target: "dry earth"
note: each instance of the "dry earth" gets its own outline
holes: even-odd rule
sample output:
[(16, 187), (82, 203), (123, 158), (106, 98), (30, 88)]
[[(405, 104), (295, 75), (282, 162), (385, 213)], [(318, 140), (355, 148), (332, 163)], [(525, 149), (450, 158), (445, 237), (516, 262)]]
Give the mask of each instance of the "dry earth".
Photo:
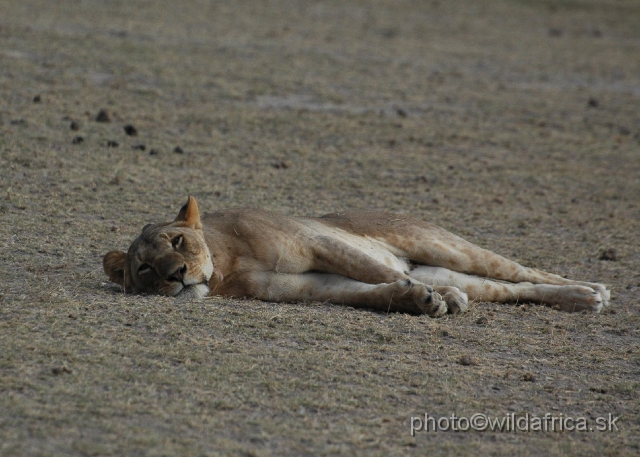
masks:
[[(636, 0), (289, 2), (27, 0), (0, 2), (0, 455), (639, 455), (640, 448), (640, 5)], [(102, 273), (101, 256), (110, 249), (127, 247), (144, 223), (172, 218), (189, 193), (198, 197), (202, 211), (247, 204), (302, 215), (358, 208), (376, 208), (417, 215), (524, 264), (580, 279), (603, 281), (614, 290), (610, 309), (599, 315), (563, 313), (543, 306), (473, 303), (466, 315), (440, 319), (374, 312), (324, 304), (280, 304), (215, 298), (187, 303), (159, 297), (124, 296)], [(426, 413), (436, 417), (477, 413), (577, 417), (620, 416), (617, 432), (420, 432), (410, 437), (410, 418)], [(96, 122), (99, 110), (106, 109), (111, 122)], [(124, 133), (127, 124), (135, 126), (137, 137)]]

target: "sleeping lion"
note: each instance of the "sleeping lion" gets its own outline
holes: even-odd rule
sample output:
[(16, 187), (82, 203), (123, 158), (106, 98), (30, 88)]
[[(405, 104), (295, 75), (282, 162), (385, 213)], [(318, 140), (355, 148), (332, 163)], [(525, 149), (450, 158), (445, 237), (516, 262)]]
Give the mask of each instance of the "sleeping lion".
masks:
[(474, 245), (439, 227), (408, 216), (368, 211), (358, 211), (328, 214), (319, 218), (290, 217), (259, 209), (227, 209), (201, 216), (195, 198), (190, 196), (173, 221), (146, 225), (127, 251), (111, 251), (104, 256), (103, 267), (110, 280), (121, 285), (125, 292), (132, 292), (190, 298), (201, 298), (208, 295), (255, 298), (275, 302), (300, 302), (315, 301), (434, 316), (465, 312), (469, 300), (489, 302), (535, 302), (557, 307), (566, 311), (600, 311), (609, 304), (610, 292), (603, 284), (568, 280), (557, 275), (526, 267)]

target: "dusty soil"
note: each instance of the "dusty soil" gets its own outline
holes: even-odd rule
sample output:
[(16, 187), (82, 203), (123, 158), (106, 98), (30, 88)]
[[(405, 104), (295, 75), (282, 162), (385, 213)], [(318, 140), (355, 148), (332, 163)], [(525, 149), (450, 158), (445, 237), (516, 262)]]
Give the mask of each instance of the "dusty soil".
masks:
[[(0, 455), (639, 455), (640, 441), (640, 5), (635, 0), (499, 1), (262, 2), (23, 0), (0, 4)], [(570, 314), (540, 306), (473, 303), (466, 315), (439, 319), (359, 310), (324, 304), (278, 304), (217, 298), (186, 303), (159, 297), (124, 296), (102, 273), (100, 257), (110, 249), (126, 248), (145, 223), (172, 218), (189, 193), (198, 197), (202, 211), (247, 204), (302, 215), (358, 208), (376, 208), (417, 215), (522, 263), (575, 278), (609, 283), (614, 293), (610, 309), (601, 314)], [(621, 416), (614, 432), (421, 432), (410, 436), (410, 417), (428, 414), (437, 417), (474, 414), (582, 417)]]

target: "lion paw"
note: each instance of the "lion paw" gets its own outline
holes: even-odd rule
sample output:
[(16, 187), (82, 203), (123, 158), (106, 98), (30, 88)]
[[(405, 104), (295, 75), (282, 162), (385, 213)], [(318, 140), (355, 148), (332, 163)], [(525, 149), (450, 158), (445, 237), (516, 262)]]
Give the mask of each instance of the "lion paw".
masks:
[(447, 303), (440, 294), (436, 292), (429, 286), (414, 279), (409, 279), (404, 282), (411, 286), (410, 292), (414, 302), (422, 312), (432, 317), (436, 317), (446, 314), (448, 309)]
[(595, 283), (590, 286), (595, 290), (595, 292), (599, 293), (602, 299), (603, 308), (604, 307), (608, 307), (611, 296), (610, 294), (610, 290), (606, 288), (607, 287), (603, 284)]
[(420, 311), (433, 317), (446, 314), (447, 310), (447, 304), (438, 293), (434, 292), (431, 287), (414, 279), (398, 280), (393, 285), (396, 294), (394, 300), (398, 304), (404, 304), (414, 308), (417, 307)]
[(583, 286), (564, 286), (562, 292), (562, 296), (558, 299), (556, 304), (562, 309), (569, 312), (589, 311), (599, 313), (608, 304), (608, 300), (605, 300), (600, 292), (593, 289), (594, 288)]
[(432, 317), (438, 317), (443, 315), (448, 312), (448, 306), (447, 302), (439, 293), (434, 291), (431, 295), (430, 300), (424, 303), (422, 308), (425, 313)]
[(456, 287), (444, 286), (436, 288), (437, 292), (442, 295), (442, 299), (443, 298), (447, 305), (449, 314), (457, 314), (462, 313), (466, 311), (468, 307), (468, 295)]

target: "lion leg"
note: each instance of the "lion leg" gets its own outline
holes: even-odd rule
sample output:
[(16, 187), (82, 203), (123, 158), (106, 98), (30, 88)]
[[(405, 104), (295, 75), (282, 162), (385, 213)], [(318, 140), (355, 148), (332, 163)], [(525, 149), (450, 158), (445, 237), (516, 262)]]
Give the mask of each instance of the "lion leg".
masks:
[(243, 295), (267, 301), (284, 302), (316, 301), (375, 309), (383, 311), (395, 311), (438, 316), (447, 313), (447, 306), (440, 296), (428, 286), (412, 279), (402, 279), (391, 283), (369, 284), (340, 275), (320, 273), (288, 274), (256, 271), (247, 273), (247, 277), (242, 281), (248, 288)]
[(598, 292), (606, 307), (610, 298), (610, 291), (602, 284), (570, 280), (557, 275), (532, 268), (524, 267), (516, 262), (477, 246), (441, 228), (425, 223), (425, 228), (417, 225), (393, 239), (393, 245), (401, 251), (395, 255), (401, 255), (418, 264), (445, 268), (453, 271), (486, 278), (517, 283), (525, 283), (554, 285), (561, 286), (581, 286), (591, 288)]
[(569, 312), (588, 310), (586, 311), (600, 312), (605, 305), (606, 301), (599, 292), (590, 287), (578, 284), (557, 285), (545, 284), (535, 284), (530, 282), (512, 283), (499, 282), (484, 278), (456, 272), (448, 269), (420, 265), (410, 272), (411, 277), (433, 285), (434, 290), (440, 293), (445, 289), (457, 288), (472, 300), (490, 302), (534, 302), (558, 307)]
[(403, 271), (399, 271), (381, 263), (374, 258), (346, 243), (324, 236), (320, 236), (313, 239), (312, 248), (314, 263), (312, 270), (343, 276), (369, 284), (393, 283), (399, 280), (406, 280), (410, 277)]

